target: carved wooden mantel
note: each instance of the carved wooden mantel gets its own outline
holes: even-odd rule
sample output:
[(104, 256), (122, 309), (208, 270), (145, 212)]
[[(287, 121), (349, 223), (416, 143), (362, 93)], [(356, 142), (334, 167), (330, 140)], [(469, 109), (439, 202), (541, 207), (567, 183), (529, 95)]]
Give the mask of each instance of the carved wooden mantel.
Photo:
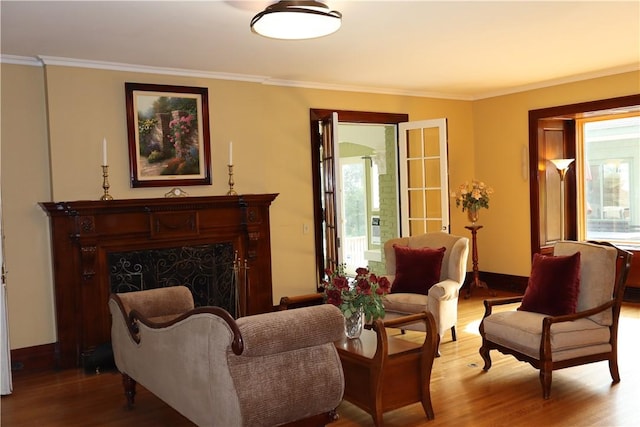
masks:
[(102, 343), (110, 341), (111, 321), (108, 308), (109, 280), (107, 256), (110, 252), (166, 248), (216, 243), (230, 243), (240, 259), (247, 262), (246, 288), (240, 291), (241, 315), (269, 312), (273, 307), (272, 294), (269, 207), (278, 194), (255, 195), (165, 198), (161, 199), (136, 199), (100, 201), (44, 202), (39, 204), (50, 216), (57, 328), (56, 361), (59, 367), (64, 368), (80, 366), (82, 354)]

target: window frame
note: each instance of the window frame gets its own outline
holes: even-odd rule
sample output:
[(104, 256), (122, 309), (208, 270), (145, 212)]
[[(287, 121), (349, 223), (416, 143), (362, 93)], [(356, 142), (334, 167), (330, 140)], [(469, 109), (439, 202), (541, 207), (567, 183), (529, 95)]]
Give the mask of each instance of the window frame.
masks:
[[(585, 151), (584, 128), (585, 124), (590, 123), (634, 117), (640, 117), (640, 111), (632, 111), (634, 112), (614, 113), (592, 117), (584, 117), (576, 119), (576, 150), (577, 158), (581, 162), (577, 169), (577, 182), (581, 183), (577, 188), (577, 235), (579, 240), (587, 240), (587, 214), (585, 210), (586, 202), (586, 172)], [(640, 241), (634, 241), (614, 239), (606, 239), (610, 242), (619, 245), (628, 245), (640, 247)]]
[[(588, 116), (608, 115), (619, 109), (632, 109), (640, 112), (640, 93), (627, 96), (533, 110), (529, 110), (529, 170), (530, 192), (531, 246), (531, 257), (535, 253), (551, 253), (554, 241), (541, 241), (541, 229), (547, 226), (547, 221), (542, 210), (544, 201), (549, 197), (549, 190), (546, 185), (546, 167), (547, 159), (556, 157), (557, 153), (551, 152), (552, 149), (561, 150), (563, 156), (570, 158), (576, 158), (576, 119)], [(575, 167), (571, 167), (565, 178), (566, 211), (566, 238), (575, 240), (578, 235), (578, 230), (576, 194), (576, 178)], [(561, 120), (566, 123), (562, 133), (561, 147), (550, 148), (546, 146), (540, 134), (540, 124), (545, 120)]]

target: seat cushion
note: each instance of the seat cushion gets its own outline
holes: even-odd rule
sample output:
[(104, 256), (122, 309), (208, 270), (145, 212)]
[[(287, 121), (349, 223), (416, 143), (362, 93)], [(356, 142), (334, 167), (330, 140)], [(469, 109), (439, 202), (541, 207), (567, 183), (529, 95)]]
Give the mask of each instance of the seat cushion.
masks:
[(531, 274), (528, 283), (521, 305), (518, 310), (534, 312), (555, 316), (575, 313), (577, 305), (580, 282), (580, 251), (568, 256), (547, 256), (536, 253), (533, 259)]
[(393, 245), (396, 259), (396, 265), (395, 278), (391, 288), (391, 293), (410, 293), (426, 295), (432, 285), (440, 281), (442, 262), (446, 248), (442, 247), (437, 249), (431, 248), (411, 248), (397, 245)]
[(420, 294), (396, 293), (388, 294), (384, 297), (384, 306), (386, 312), (394, 312), (408, 314), (419, 313), (428, 309), (428, 296)]
[[(542, 319), (547, 316), (543, 314), (524, 311), (513, 311), (495, 312), (483, 320), (485, 336), (488, 340), (531, 356), (537, 360), (540, 356), (540, 346), (542, 334)], [(568, 322), (554, 323), (551, 328), (551, 347), (554, 361), (562, 360), (564, 355), (574, 354), (582, 349), (586, 349), (583, 353), (590, 355), (589, 351), (598, 352), (609, 351), (610, 330), (607, 326), (602, 326), (588, 318)]]

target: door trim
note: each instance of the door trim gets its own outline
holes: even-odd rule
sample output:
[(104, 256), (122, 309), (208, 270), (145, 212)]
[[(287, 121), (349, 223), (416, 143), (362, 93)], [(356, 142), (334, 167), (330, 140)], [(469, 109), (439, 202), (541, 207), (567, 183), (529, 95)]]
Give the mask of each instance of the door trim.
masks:
[(316, 109), (311, 108), (310, 111), (310, 129), (311, 155), (314, 213), (314, 232), (316, 256), (316, 283), (318, 288), (324, 275), (324, 269), (322, 220), (323, 214), (321, 200), (320, 164), (319, 151), (322, 141), (318, 123), (322, 121), (330, 119), (333, 113), (338, 113), (339, 122), (385, 124), (397, 125), (400, 123), (408, 121), (408, 114), (398, 113), (391, 113), (369, 112), (346, 110)]

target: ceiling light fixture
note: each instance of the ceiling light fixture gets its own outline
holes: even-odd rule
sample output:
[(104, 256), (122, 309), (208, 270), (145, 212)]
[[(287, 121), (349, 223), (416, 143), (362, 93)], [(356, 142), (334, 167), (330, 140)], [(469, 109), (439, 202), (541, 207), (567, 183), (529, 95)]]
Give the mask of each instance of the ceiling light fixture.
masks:
[(250, 24), (252, 31), (260, 35), (271, 38), (292, 40), (316, 38), (332, 34), (340, 28), (342, 15), (339, 11), (331, 11), (328, 6), (322, 2), (314, 0), (302, 1), (281, 0), (269, 6), (263, 11), (254, 16)]

